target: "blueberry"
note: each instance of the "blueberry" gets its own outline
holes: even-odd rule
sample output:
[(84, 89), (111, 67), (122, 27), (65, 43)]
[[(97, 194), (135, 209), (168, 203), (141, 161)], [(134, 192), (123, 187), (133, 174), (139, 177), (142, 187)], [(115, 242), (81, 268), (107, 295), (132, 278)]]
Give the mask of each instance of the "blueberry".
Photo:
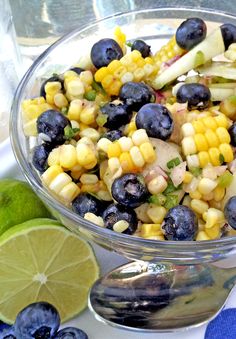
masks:
[(38, 133), (42, 133), (43, 134), (42, 138), (47, 139), (44, 141), (55, 144), (60, 144), (64, 143), (65, 139), (64, 138), (64, 128), (67, 126), (71, 126), (69, 119), (68, 119), (61, 113), (55, 110), (51, 109), (44, 112), (38, 117), (37, 122), (37, 129)]
[(132, 234), (136, 231), (138, 223), (138, 220), (135, 211), (131, 209), (129, 209), (121, 205), (115, 204), (110, 204), (105, 210), (102, 215), (104, 222), (106, 228), (113, 230), (113, 227), (115, 223), (121, 220), (128, 222), (129, 226), (121, 233), (123, 233), (131, 235)]
[(130, 173), (128, 173), (114, 180), (111, 189), (112, 197), (121, 205), (125, 207), (135, 208), (139, 206), (144, 203), (148, 199), (149, 193), (142, 176)]
[(184, 49), (189, 51), (191, 49), (205, 39), (207, 31), (207, 27), (205, 23), (202, 19), (198, 18), (190, 18), (181, 23), (176, 32), (176, 41), (179, 46)]
[(46, 99), (45, 85), (49, 82), (59, 82), (61, 83), (61, 87), (62, 91), (64, 89), (64, 85), (63, 82), (58, 75), (54, 75), (43, 82), (40, 89), (40, 96), (44, 97)]
[(118, 60), (122, 58), (123, 54), (122, 50), (118, 43), (113, 39), (107, 38), (99, 40), (97, 43), (96, 42), (93, 46), (91, 50), (91, 58), (92, 62), (96, 68), (100, 68), (104, 66), (108, 66), (109, 63), (114, 60)]
[(107, 103), (100, 109), (102, 113), (106, 115), (107, 116), (107, 120), (105, 124), (104, 123), (104, 127), (111, 129), (113, 129), (118, 128), (128, 123), (130, 120), (132, 112), (128, 105), (125, 104), (118, 100), (115, 100), (115, 101)]
[(146, 104), (139, 110), (136, 116), (136, 125), (138, 129), (145, 129), (149, 137), (157, 138), (162, 140), (166, 140), (170, 137), (174, 127), (173, 120), (171, 114), (166, 107), (160, 104)]
[(26, 307), (21, 311), (18, 314), (14, 325), (16, 337), (18, 338), (31, 339), (35, 338), (36, 339), (42, 338), (43, 339), (49, 339), (53, 337), (56, 333), (60, 325), (60, 317), (55, 307), (50, 304), (46, 302), (37, 302), (32, 304), (31, 304)]
[(232, 24), (224, 24), (220, 26), (221, 31), (225, 47), (225, 49), (228, 49), (229, 45), (236, 42), (236, 26)]
[(155, 94), (153, 90), (147, 85), (143, 83), (139, 82), (140, 83), (132, 82), (127, 82), (121, 87), (119, 95), (120, 99), (122, 100), (134, 110), (136, 111), (138, 110), (144, 105), (153, 101), (155, 97)]
[(132, 45), (131, 47), (131, 51), (136, 50), (138, 50), (141, 54), (143, 58), (145, 58), (149, 56), (150, 54), (151, 49), (149, 45), (148, 45), (142, 40), (135, 40)]
[(82, 193), (72, 201), (72, 210), (76, 213), (83, 217), (84, 217), (85, 214), (89, 212), (93, 213), (100, 216), (104, 208), (102, 201), (98, 200), (98, 199), (91, 195), (86, 193)]
[(180, 241), (185, 240), (194, 240), (198, 227), (197, 217), (191, 209), (186, 206), (182, 205), (178, 205), (170, 209), (167, 213), (165, 217), (162, 226), (163, 231), (164, 229), (165, 237), (169, 240), (176, 240)]
[(230, 142), (232, 146), (236, 147), (236, 123), (234, 122), (228, 130), (229, 134), (230, 134), (231, 142)]
[(103, 137), (108, 139), (113, 142), (113, 141), (117, 140), (121, 138), (123, 134), (122, 135), (122, 131), (118, 130), (112, 130), (108, 132), (106, 132), (103, 136)]
[(202, 84), (196, 83), (191, 83), (189, 84), (185, 84), (180, 87), (177, 92), (176, 95), (177, 102), (182, 103), (188, 103), (188, 109), (204, 109), (208, 107), (211, 98), (211, 94), (209, 88), (206, 86)]
[(34, 147), (32, 151), (33, 154), (32, 158), (32, 162), (35, 168), (42, 173), (46, 170), (48, 166), (47, 162), (48, 156), (52, 149), (52, 147), (50, 144), (44, 143), (40, 145)]
[(15, 333), (14, 326), (13, 326), (3, 323), (0, 320), (0, 339), (16, 339)]
[(57, 333), (54, 338), (55, 339), (88, 339), (88, 337), (86, 333), (80, 329), (73, 327), (66, 327), (57, 332)]
[(73, 71), (79, 75), (81, 75), (79, 74), (85, 71), (83, 68), (77, 67), (73, 67), (69, 69), (72, 71)]
[(224, 213), (225, 217), (227, 220), (229, 224), (232, 228), (236, 230), (236, 196), (232, 196), (227, 202), (224, 208)]

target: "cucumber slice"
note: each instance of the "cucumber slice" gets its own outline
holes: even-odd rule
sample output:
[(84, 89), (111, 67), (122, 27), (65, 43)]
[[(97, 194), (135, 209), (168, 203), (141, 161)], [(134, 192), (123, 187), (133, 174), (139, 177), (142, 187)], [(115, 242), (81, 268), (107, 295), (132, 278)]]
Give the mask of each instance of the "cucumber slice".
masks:
[(224, 100), (230, 96), (235, 95), (236, 95), (236, 88), (225, 88), (219, 87), (221, 88), (215, 88), (211, 86), (209, 89), (211, 93), (211, 100), (214, 101), (220, 101)]
[(196, 58), (200, 53), (203, 57), (201, 59), (202, 64), (210, 60), (215, 56), (221, 54), (225, 51), (225, 47), (220, 27), (216, 29), (200, 43), (174, 63), (168, 68), (155, 78), (152, 85), (153, 85), (154, 89), (159, 89), (172, 81), (176, 79), (181, 75), (185, 74), (196, 66)]
[(234, 62), (213, 62), (209, 65), (207, 65), (197, 68), (197, 71), (201, 74), (205, 75), (206, 76), (213, 76), (222, 77), (227, 79), (236, 80), (236, 63)]

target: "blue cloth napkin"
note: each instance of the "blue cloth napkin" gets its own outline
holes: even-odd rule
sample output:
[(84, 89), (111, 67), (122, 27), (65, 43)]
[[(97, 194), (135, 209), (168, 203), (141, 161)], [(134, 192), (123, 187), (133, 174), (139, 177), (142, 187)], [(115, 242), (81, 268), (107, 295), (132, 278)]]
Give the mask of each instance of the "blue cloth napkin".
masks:
[(211, 321), (208, 325), (206, 329), (205, 335), (205, 339), (235, 339), (236, 337), (236, 308), (229, 308), (220, 312), (218, 316)]

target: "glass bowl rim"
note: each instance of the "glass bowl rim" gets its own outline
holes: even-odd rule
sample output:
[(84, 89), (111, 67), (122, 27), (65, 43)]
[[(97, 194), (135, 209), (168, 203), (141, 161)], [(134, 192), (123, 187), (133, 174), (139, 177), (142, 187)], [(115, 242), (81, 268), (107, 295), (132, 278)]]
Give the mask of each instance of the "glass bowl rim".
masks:
[(22, 78), (16, 90), (11, 109), (10, 126), (10, 138), (13, 152), (23, 174), (34, 190), (41, 198), (44, 202), (69, 219), (88, 231), (100, 236), (122, 242), (126, 242), (138, 246), (146, 246), (150, 245), (150, 248), (157, 247), (160, 249), (180, 250), (180, 252), (193, 252), (199, 250), (209, 250), (216, 247), (223, 248), (225, 245), (230, 246), (236, 244), (236, 236), (222, 238), (214, 240), (198, 241), (169, 241), (152, 240), (120, 233), (98, 226), (79, 216), (61, 202), (53, 198), (53, 195), (49, 194), (40, 184), (32, 174), (28, 161), (25, 157), (20, 141), (17, 128), (17, 121), (18, 114), (21, 114), (20, 103), (26, 86), (31, 76), (37, 68), (57, 46), (70, 40), (74, 37), (93, 27), (109, 20), (135, 14), (153, 12), (172, 11), (181, 12), (186, 11), (202, 13), (216, 16), (220, 15), (226, 18), (227, 17), (236, 21), (236, 16), (218, 9), (216, 13), (213, 9), (207, 8), (179, 7), (160, 7), (141, 10), (134, 10), (115, 14), (79, 27), (64, 35), (50, 46), (41, 54), (37, 58)]

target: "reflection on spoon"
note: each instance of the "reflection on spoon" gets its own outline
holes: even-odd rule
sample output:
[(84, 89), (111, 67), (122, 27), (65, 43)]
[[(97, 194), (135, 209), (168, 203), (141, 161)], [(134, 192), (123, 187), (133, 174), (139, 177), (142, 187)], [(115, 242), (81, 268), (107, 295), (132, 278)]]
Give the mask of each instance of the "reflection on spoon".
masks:
[(214, 266), (206, 265), (186, 265), (182, 266), (166, 263), (155, 264), (140, 262), (132, 262), (116, 269), (103, 277), (96, 282), (90, 292), (89, 301), (89, 307), (98, 319), (113, 326), (128, 329), (145, 332), (161, 332), (174, 331), (196, 326), (208, 321), (218, 314), (225, 303), (228, 296), (234, 285), (236, 278), (236, 269), (221, 269)]

